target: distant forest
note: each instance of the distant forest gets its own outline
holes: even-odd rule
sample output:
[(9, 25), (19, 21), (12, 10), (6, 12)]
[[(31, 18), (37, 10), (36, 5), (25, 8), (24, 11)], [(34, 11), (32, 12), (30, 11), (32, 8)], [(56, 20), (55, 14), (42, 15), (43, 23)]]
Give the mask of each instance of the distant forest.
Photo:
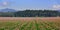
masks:
[(49, 10), (23, 10), (25, 11), (21, 11), (11, 12), (0, 12), (0, 17), (60, 17), (60, 12), (59, 11)]

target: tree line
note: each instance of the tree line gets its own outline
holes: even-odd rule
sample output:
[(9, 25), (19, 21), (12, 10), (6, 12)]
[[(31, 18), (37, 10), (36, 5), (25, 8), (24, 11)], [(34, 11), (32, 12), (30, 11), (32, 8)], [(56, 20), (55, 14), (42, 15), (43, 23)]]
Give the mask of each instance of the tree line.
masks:
[(22, 11), (12, 12), (0, 12), (0, 17), (60, 17), (60, 12), (59, 11), (49, 10), (26, 10)]

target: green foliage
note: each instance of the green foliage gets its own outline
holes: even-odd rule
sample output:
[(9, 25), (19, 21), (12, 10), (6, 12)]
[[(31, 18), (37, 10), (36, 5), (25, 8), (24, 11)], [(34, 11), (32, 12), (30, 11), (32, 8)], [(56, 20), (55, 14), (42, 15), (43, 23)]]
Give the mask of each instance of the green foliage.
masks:
[(0, 12), (0, 16), (3, 17), (37, 17), (35, 16), (40, 17), (55, 17), (60, 16), (60, 12), (52, 10), (24, 10), (26, 11), (22, 11), (12, 12)]

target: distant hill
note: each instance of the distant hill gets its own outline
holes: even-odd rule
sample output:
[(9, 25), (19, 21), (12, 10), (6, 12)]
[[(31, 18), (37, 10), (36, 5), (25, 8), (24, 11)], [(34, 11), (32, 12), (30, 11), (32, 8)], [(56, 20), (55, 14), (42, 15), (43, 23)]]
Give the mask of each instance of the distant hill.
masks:
[(56, 11), (60, 12), (60, 10), (58, 10)]
[(0, 12), (16, 12), (16, 10), (7, 8), (3, 9), (1, 9)]

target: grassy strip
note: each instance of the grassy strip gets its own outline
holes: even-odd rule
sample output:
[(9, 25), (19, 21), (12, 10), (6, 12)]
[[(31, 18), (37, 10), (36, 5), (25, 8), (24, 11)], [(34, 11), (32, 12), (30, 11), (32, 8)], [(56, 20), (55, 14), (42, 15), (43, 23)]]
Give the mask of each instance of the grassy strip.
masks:
[(31, 29), (33, 26), (33, 22), (30, 22), (29, 27), (27, 27), (28, 30), (32, 30)]
[(46, 22), (48, 21), (44, 22), (44, 24), (48, 25), (46, 26), (51, 26), (45, 29), (49, 30), (48, 29), (52, 30), (55, 29), (53, 30), (58, 29), (55, 25), (54, 22)]
[(35, 22), (36, 30), (40, 30), (39, 25), (35, 19)]
[(25, 25), (22, 25), (22, 28), (21, 26), (19, 30), (24, 30), (25, 28), (29, 23), (30, 22), (26, 22), (26, 23), (23, 24)]

